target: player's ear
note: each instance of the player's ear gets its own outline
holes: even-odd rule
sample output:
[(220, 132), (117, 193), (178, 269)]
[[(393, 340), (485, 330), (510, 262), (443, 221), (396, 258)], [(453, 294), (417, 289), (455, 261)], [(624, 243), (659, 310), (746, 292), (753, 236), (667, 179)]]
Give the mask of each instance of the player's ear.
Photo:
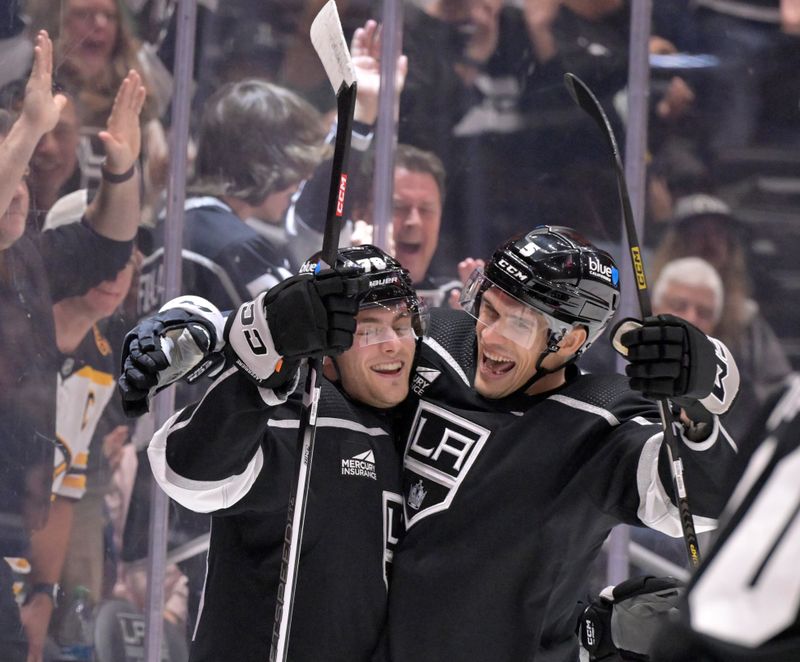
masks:
[(325, 356), (323, 359), (323, 375), (330, 381), (334, 382), (339, 380), (339, 374), (334, 362), (331, 357)]
[(583, 345), (585, 343), (588, 336), (586, 328), (582, 326), (576, 326), (566, 333), (564, 337), (559, 344), (559, 350), (558, 354), (562, 356), (570, 356), (575, 354)]

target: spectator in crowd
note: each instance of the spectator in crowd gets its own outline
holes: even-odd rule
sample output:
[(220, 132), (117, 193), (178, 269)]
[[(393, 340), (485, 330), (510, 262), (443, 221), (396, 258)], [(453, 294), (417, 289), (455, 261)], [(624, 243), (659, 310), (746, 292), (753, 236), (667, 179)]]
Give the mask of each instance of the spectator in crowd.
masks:
[(532, 127), (541, 125), (543, 113), (557, 105), (572, 105), (562, 83), (563, 72), (550, 29), (560, 4), (558, 0), (528, 0), (522, 9), (498, 0), (434, 0), (421, 9), (408, 2), (405, 10), (404, 49), (409, 59), (409, 81), (400, 100), (399, 141), (436, 153), (446, 166), (450, 192), (443, 216), (443, 240), (439, 256), (452, 269), (465, 254), (480, 254), (519, 227), (515, 205), (522, 204), (516, 183), (526, 174), (533, 180), (545, 159), (536, 158), (543, 146), (536, 144)]
[(657, 280), (652, 286), (652, 303), (655, 314), (672, 314), (680, 317), (693, 324), (708, 335), (713, 335), (722, 315), (724, 300), (724, 288), (718, 273), (708, 262), (698, 257), (687, 257), (674, 260), (664, 266)]
[[(0, 438), (4, 447), (0, 475), (3, 526), (0, 532), (0, 555), (21, 558), (29, 552), (29, 532), (47, 523), (55, 440), (56, 376), (60, 365), (54, 330), (52, 303), (81, 293), (116, 274), (127, 263), (139, 217), (139, 186), (135, 164), (140, 148), (139, 114), (146, 94), (139, 75), (131, 70), (122, 82), (105, 131), (98, 134), (107, 149), (103, 183), (82, 221), (41, 236), (26, 229), (29, 195), (24, 176), (36, 145), (43, 135), (54, 128), (65, 103), (64, 96), (52, 95), (52, 43), (44, 30), (37, 35), (32, 69), (20, 115), (13, 125), (7, 113), (1, 116), (3, 140), (0, 144), (0, 168), (5, 173), (0, 183), (0, 292), (3, 310), (1, 365)], [(20, 612), (12, 593), (10, 565), (0, 562), (0, 658), (9, 662), (27, 659), (28, 644), (20, 624)], [(32, 568), (32, 583), (28, 596), (27, 613), (52, 610), (54, 576), (36, 575)], [(34, 646), (43, 639), (37, 631), (31, 638)]]
[(80, 182), (80, 174), (78, 160), (78, 149), (80, 138), (80, 121), (74, 99), (66, 95), (67, 101), (59, 116), (59, 120), (55, 128), (44, 135), (37, 145), (31, 160), (28, 181), (31, 197), (31, 221), (37, 229), (42, 229), (46, 214), (59, 198), (78, 189)]
[(797, 145), (796, 98), (800, 26), (800, 7), (795, 0), (697, 0), (692, 3), (700, 50), (720, 58), (706, 87), (706, 93), (702, 98), (708, 144), (713, 152), (734, 147), (746, 147), (756, 142), (778, 145), (791, 141)]
[(751, 297), (745, 243), (742, 237), (744, 228), (733, 215), (728, 205), (718, 198), (705, 194), (693, 194), (677, 201), (672, 222), (656, 250), (653, 261), (651, 281), (657, 282), (666, 263), (678, 258), (694, 256), (703, 258), (717, 271), (722, 281), (725, 297), (721, 315), (715, 330), (715, 336), (723, 340), (736, 357), (743, 383), (750, 383), (757, 402), (762, 403), (770, 391), (790, 373), (790, 365), (785, 353), (769, 324), (759, 312), (758, 304)]
[[(330, 154), (321, 117), (310, 105), (285, 88), (254, 79), (227, 84), (206, 102), (199, 132), (195, 177), (185, 207), (183, 292), (202, 296), (224, 310), (232, 309), (290, 275), (291, 264), (283, 248), (264, 236), (271, 234), (258, 225), (274, 227), (283, 220), (294, 193), (299, 192), (286, 219), (291, 258), (298, 264), (321, 246), (331, 162), (322, 160)], [(379, 84), (377, 24), (371, 20), (354, 34), (351, 50), (358, 81), (351, 169), (356, 171), (359, 157), (370, 143), (372, 126), (376, 119)], [(155, 311), (164, 303), (158, 280), (163, 256), (163, 225), (158, 225), (141, 243), (146, 256), (140, 278), (138, 304), (140, 316)]]
[[(410, 145), (399, 144), (395, 153), (392, 222), (388, 229), (389, 252), (408, 270), (420, 298), (432, 307), (450, 304), (453, 291), (460, 291), (462, 280), (430, 275), (429, 270), (439, 243), (442, 211), (445, 198), (445, 187), (446, 173), (441, 160), (432, 152), (424, 151)], [(362, 221), (357, 221), (353, 237), (355, 244), (373, 243), (372, 225)]]
[[(57, 382), (56, 437), (52, 503), (46, 525), (32, 534), (30, 557), (30, 587), (36, 583), (61, 584), (63, 597), (71, 597), (74, 587), (81, 585), (89, 589), (92, 602), (100, 599), (104, 560), (102, 496), (91, 493), (86, 501), (90, 446), (99, 421), (114, 392), (116, 364), (114, 352), (99, 323), (114, 313), (127, 295), (133, 277), (136, 259), (135, 253), (115, 276), (96, 285), (83, 294), (62, 299), (53, 305), (57, 347), (62, 361)], [(22, 618), (29, 636), (30, 654), (35, 658), (42, 649), (54, 604), (46, 600), (31, 600), (22, 607)], [(73, 533), (80, 533), (79, 547), (83, 557), (80, 569), (73, 557), (70, 581), (63, 581), (62, 573)]]
[[(62, 20), (58, 42), (58, 74), (76, 91), (83, 114), (83, 124), (88, 127), (103, 127), (111, 110), (117, 88), (130, 69), (138, 70), (147, 84), (138, 56), (141, 45), (127, 21), (126, 10), (121, 0), (65, 0), (62, 6)], [(151, 97), (145, 120), (155, 115), (154, 101)]]
[(123, 0), (65, 0), (60, 6), (61, 23), (58, 44), (58, 77), (75, 95), (80, 114), (80, 122), (88, 137), (87, 163), (82, 163), (83, 170), (90, 171), (102, 155), (102, 147), (93, 136), (100, 128), (104, 127), (120, 82), (128, 70), (133, 69), (140, 73), (147, 92), (147, 99), (142, 114), (142, 145), (144, 190), (143, 205), (148, 217), (159, 204), (159, 196), (166, 184), (168, 153), (165, 131), (159, 119), (165, 112), (170, 99), (171, 79), (160, 63), (142, 44), (135, 34), (128, 18), (128, 11)]

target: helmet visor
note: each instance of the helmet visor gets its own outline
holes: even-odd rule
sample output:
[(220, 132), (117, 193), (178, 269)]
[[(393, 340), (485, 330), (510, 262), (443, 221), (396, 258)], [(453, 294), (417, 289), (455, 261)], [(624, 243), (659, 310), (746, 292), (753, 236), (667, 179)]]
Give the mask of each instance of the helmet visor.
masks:
[(494, 332), (526, 349), (533, 348), (543, 329), (552, 328), (548, 317), (512, 295), (484, 274), (481, 269), (476, 269), (466, 283), (460, 298), (460, 304), (477, 322), (477, 330), (480, 334), (481, 329), (490, 329)]
[(360, 347), (395, 341), (404, 341), (413, 342), (427, 333), (428, 319), (427, 310), (422, 303), (408, 298), (402, 297), (363, 304), (359, 310), (355, 335), (355, 344)]

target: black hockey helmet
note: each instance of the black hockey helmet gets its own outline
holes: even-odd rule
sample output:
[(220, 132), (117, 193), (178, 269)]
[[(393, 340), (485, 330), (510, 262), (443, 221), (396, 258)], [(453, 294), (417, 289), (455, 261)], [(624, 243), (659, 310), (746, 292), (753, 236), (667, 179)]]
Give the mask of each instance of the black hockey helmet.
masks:
[(548, 351), (554, 351), (564, 334), (575, 326), (581, 325), (587, 328), (587, 340), (577, 354), (582, 353), (597, 339), (616, 311), (619, 301), (619, 273), (612, 257), (606, 252), (597, 248), (577, 232), (569, 228), (556, 226), (540, 226), (522, 236), (517, 236), (505, 242), (495, 251), (484, 272), (475, 271), (463, 291), (461, 301), (464, 308), (474, 316), (478, 316), (481, 295), (490, 287), (497, 286), (514, 298), (544, 315), (550, 328)]
[[(369, 279), (369, 289), (361, 303), (361, 308), (376, 306), (385, 307), (401, 303), (405, 305), (411, 319), (412, 330), (417, 338), (423, 337), (427, 332), (429, 318), (427, 308), (424, 303), (418, 296), (408, 272), (397, 260), (376, 246), (369, 244), (338, 249), (337, 267), (359, 267)], [(300, 267), (300, 273), (319, 271), (320, 253), (316, 253)]]

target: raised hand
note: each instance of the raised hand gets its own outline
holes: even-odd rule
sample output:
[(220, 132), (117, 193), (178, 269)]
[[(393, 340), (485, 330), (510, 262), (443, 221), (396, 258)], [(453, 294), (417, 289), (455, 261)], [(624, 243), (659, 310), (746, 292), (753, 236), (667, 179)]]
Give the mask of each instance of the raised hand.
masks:
[[(356, 73), (358, 88), (356, 105), (354, 118), (358, 121), (368, 124), (373, 124), (377, 117), (380, 86), (380, 29), (374, 20), (368, 20), (363, 27), (356, 29), (351, 44), (351, 57)], [(402, 91), (405, 81), (408, 65), (407, 56), (400, 55), (396, 67), (395, 88), (398, 94)]]
[(36, 37), (35, 43), (33, 67), (26, 86), (25, 95), (21, 115), (22, 120), (41, 136), (55, 128), (58, 122), (60, 114), (66, 103), (66, 97), (60, 94), (54, 95), (52, 91), (53, 49), (52, 42), (46, 30), (40, 30)]
[(106, 156), (106, 169), (114, 174), (122, 174), (129, 170), (139, 157), (141, 146), (140, 114), (146, 97), (146, 92), (139, 73), (131, 69), (119, 88), (110, 114), (107, 123), (107, 129), (98, 134), (104, 145)]

